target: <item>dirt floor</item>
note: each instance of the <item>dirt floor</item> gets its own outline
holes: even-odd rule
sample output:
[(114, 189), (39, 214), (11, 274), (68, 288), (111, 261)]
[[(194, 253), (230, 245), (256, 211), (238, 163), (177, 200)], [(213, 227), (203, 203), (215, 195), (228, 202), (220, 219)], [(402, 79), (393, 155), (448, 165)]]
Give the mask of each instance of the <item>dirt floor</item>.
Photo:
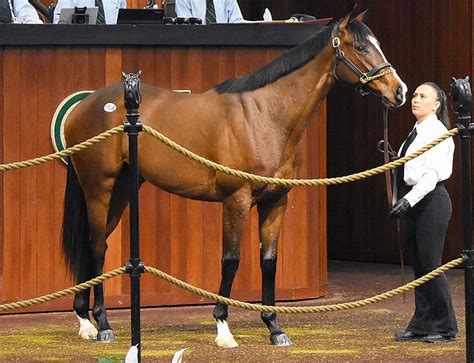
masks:
[[(267, 331), (259, 317), (259, 313), (230, 308), (230, 327), (240, 347), (232, 349), (221, 349), (214, 346), (215, 326), (212, 316), (212, 306), (146, 309), (142, 311), (142, 362), (170, 362), (175, 351), (188, 347), (183, 362), (396, 362), (465, 362), (464, 280), (462, 270), (452, 270), (447, 275), (452, 291), (460, 332), (455, 342), (434, 345), (421, 342), (413, 343), (398, 343), (393, 340), (393, 332), (404, 329), (413, 311), (413, 293), (407, 293), (405, 304), (400, 296), (361, 308), (337, 312), (296, 315), (279, 315), (279, 320), (294, 344), (289, 347), (275, 347), (269, 344)], [(59, 313), (0, 316), (0, 362), (20, 361), (25, 362), (57, 361), (64, 362), (122, 362), (130, 345), (129, 310), (111, 310), (108, 314), (118, 340), (113, 343), (103, 344), (92, 341), (81, 341), (77, 336), (77, 324), (73, 312)], [(352, 301), (378, 294), (399, 286), (401, 280), (399, 266), (391, 265), (352, 263), (331, 261), (329, 265), (329, 291), (326, 297), (315, 300), (278, 304), (283, 305), (321, 305)], [(407, 282), (411, 277), (411, 271), (408, 267)]]

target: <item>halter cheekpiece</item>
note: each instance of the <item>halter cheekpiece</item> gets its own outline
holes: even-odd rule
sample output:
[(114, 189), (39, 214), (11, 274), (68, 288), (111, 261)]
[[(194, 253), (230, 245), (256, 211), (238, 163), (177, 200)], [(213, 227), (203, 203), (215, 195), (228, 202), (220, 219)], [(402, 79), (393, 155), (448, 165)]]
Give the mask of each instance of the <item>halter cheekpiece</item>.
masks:
[(376, 66), (369, 71), (364, 73), (349, 59), (345, 56), (344, 52), (340, 48), (341, 41), (338, 36), (334, 36), (332, 40), (332, 45), (335, 50), (336, 54), (336, 64), (334, 65), (333, 74), (335, 79), (339, 80), (339, 77), (337, 76), (336, 69), (340, 62), (344, 63), (349, 69), (359, 77), (358, 81), (355, 85), (355, 89), (359, 91), (363, 97), (372, 92), (370, 88), (366, 87), (367, 84), (375, 80), (393, 72), (393, 68), (391, 64), (387, 62), (384, 62)]

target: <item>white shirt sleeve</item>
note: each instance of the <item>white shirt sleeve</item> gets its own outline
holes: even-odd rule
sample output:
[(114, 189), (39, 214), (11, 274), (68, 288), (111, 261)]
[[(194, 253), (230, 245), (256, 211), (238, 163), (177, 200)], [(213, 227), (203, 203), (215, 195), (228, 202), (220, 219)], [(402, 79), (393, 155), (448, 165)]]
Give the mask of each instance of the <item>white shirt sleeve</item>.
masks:
[(226, 7), (225, 9), (227, 13), (227, 17), (228, 23), (235, 23), (243, 20), (243, 17), (239, 6), (237, 2), (237, 0), (226, 0)]
[(42, 22), (39, 17), (37, 12), (33, 6), (26, 0), (14, 0), (14, 4), (13, 13), (15, 17), (19, 19), (20, 22), (32, 24), (41, 24)]
[[(410, 192), (404, 195), (412, 207), (416, 204), (435, 188), (438, 182), (448, 179), (452, 173), (452, 169), (454, 149), (454, 143), (451, 137), (406, 164), (405, 175), (405, 180), (410, 180), (410, 174), (413, 174), (413, 170), (411, 170), (409, 163), (414, 162), (418, 164), (413, 168), (416, 168), (418, 173), (413, 175), (413, 179), (417, 181), (413, 186)], [(425, 145), (445, 133), (441, 132), (440, 134), (432, 135), (429, 140), (425, 140)], [(411, 153), (417, 151), (409, 149)]]
[(193, 15), (191, 4), (191, 0), (176, 0), (175, 3), (175, 11), (178, 17), (192, 17), (197, 15)]

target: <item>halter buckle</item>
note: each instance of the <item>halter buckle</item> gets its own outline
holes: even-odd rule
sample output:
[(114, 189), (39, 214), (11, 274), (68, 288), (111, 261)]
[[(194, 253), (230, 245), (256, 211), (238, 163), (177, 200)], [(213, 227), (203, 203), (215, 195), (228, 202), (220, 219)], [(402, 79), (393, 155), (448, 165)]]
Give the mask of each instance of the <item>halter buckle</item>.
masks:
[(340, 38), (336, 36), (336, 38), (335, 36), (332, 40), (332, 44), (333, 48), (337, 48), (339, 47), (341, 43)]
[(370, 81), (369, 77), (367, 73), (363, 73), (359, 80), (361, 84), (363, 84), (364, 85)]

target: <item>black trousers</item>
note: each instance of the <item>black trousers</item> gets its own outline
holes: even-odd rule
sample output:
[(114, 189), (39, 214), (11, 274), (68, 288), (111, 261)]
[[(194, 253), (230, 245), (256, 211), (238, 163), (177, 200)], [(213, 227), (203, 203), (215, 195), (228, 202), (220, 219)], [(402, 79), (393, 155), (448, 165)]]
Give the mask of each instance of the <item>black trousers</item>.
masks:
[[(441, 265), (445, 237), (452, 210), (452, 205), (448, 192), (441, 183), (433, 191), (428, 194), (410, 210), (405, 217), (406, 221), (406, 233), (412, 267), (416, 278), (423, 276)], [(407, 328), (411, 332), (424, 335), (435, 333), (450, 337), (455, 336), (458, 331), (455, 313), (453, 308), (449, 286), (446, 278), (443, 274), (416, 288), (415, 289), (415, 312)]]

